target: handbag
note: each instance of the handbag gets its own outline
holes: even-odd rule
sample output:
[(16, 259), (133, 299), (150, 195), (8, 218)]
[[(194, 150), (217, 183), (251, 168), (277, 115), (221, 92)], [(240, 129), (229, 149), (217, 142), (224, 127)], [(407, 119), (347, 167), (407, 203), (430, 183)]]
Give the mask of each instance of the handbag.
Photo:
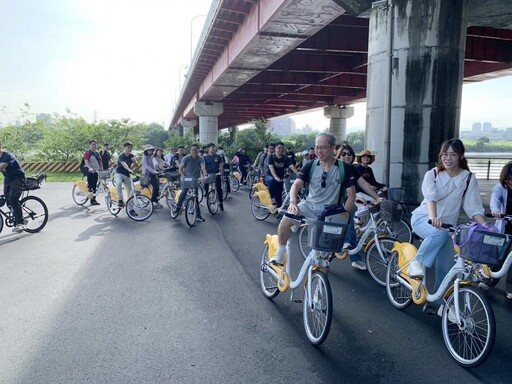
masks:
[(142, 175), (140, 179), (140, 183), (141, 187), (145, 187), (144, 188), (149, 186), (151, 182), (151, 175)]
[(502, 259), (506, 254), (509, 243), (506, 235), (500, 234), (495, 225), (488, 223), (484, 225), (473, 223), (469, 225), (459, 225), (456, 229), (453, 239), (454, 246), (459, 247), (459, 253), (461, 257), (476, 263), (491, 265), (499, 265)]

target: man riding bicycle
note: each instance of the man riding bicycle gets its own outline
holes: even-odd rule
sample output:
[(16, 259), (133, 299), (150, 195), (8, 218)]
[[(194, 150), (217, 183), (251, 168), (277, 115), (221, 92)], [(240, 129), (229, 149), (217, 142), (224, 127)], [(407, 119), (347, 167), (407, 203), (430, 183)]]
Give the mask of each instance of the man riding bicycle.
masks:
[[(355, 181), (353, 167), (335, 158), (334, 153), (336, 140), (334, 136), (323, 132), (315, 139), (315, 152), (319, 161), (315, 165), (314, 169), (312, 169), (314, 162), (310, 162), (303, 167), (297, 179), (292, 186), (290, 192), (290, 204), (287, 212), (296, 215), (301, 215), (309, 218), (318, 219), (326, 206), (340, 203), (345, 193), (347, 197), (344, 205), (345, 211), (350, 211), (355, 202), (356, 194), (354, 185)], [(281, 221), (278, 228), (278, 239), (279, 247), (273, 258), (268, 261), (277, 264), (283, 264), (286, 244), (292, 233), (292, 222), (285, 217)], [(299, 202), (298, 194), (305, 182), (309, 182), (309, 192), (306, 200)], [(344, 180), (341, 180), (341, 174), (344, 174)], [(343, 171), (340, 171), (339, 166), (343, 166)]]
[[(216, 147), (214, 143), (210, 143), (208, 146), (208, 154), (203, 157), (205, 162), (206, 171), (208, 176), (215, 175), (215, 186), (218, 198), (220, 211), (224, 211), (222, 195), (221, 177), (218, 173), (223, 174), (224, 166), (221, 156), (216, 153), (217, 151)], [(209, 189), (209, 184), (205, 182), (205, 192), (208, 193)]]
[(20, 198), (22, 194), (22, 190), (25, 184), (26, 177), (19, 162), (13, 154), (2, 149), (2, 144), (0, 141), (0, 172), (2, 172), (4, 176), (4, 194), (8, 205), (12, 207), (14, 218), (14, 225), (13, 232), (21, 233), (25, 228), (23, 220), (21, 204), (20, 203)]
[(292, 170), (295, 174), (299, 173), (288, 157), (284, 153), (284, 143), (280, 142), (275, 145), (275, 154), (269, 156), (268, 161), (268, 171), (265, 178), (274, 207), (280, 207), (282, 203), (283, 183), (285, 175), (285, 171), (288, 169)]

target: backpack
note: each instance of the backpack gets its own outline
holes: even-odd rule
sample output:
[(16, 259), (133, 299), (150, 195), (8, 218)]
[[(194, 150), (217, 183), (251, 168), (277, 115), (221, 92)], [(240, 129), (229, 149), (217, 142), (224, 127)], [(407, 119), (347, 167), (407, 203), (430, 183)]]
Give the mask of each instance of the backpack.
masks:
[[(345, 172), (343, 162), (342, 160), (336, 159), (337, 161), (337, 165), (339, 170), (340, 176), (340, 184), (343, 184), (345, 180)], [(315, 169), (319, 162), (319, 160), (315, 159), (312, 164), (309, 175), (309, 180), (311, 180), (311, 178)], [(339, 198), (338, 205), (342, 205), (340, 203), (341, 201), (345, 201), (346, 197), (346, 189), (342, 189), (342, 191)]]
[[(87, 176), (89, 172), (89, 170), (87, 166), (86, 168), (85, 161), (85, 160), (83, 156), (82, 155), (82, 160), (80, 164), (80, 170), (83, 176)], [(89, 155), (92, 156), (94, 155), (94, 152), (90, 150), (88, 150)]]

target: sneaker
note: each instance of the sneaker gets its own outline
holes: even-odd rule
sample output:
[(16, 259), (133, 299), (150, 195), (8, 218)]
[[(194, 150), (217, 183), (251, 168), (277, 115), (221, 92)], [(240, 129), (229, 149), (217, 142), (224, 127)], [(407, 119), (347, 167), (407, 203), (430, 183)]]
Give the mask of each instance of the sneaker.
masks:
[(224, 211), (224, 208), (223, 203), (220, 203), (219, 206), (220, 211)]
[(163, 205), (157, 202), (153, 202), (153, 205), (155, 209), (162, 209), (163, 207)]
[(512, 300), (512, 293), (507, 293), (506, 296), (507, 299)]
[(122, 200), (119, 200), (118, 203), (119, 208), (123, 208), (124, 206), (124, 204)]
[(271, 259), (269, 259), (268, 263), (278, 264), (283, 265), (284, 263), (284, 257), (285, 251), (284, 249), (280, 251), (279, 248)]
[[(448, 312), (448, 318), (449, 322), (453, 323), (457, 323), (457, 321), (454, 307), (453, 305), (449, 307)], [(439, 317), (442, 317), (444, 308), (444, 304), (440, 306), (437, 313)]]
[(417, 260), (413, 260), (409, 265), (408, 270), (408, 275), (411, 277), (424, 277), (425, 275), (425, 266), (424, 266), (418, 261)]
[(131, 216), (135, 217), (139, 216), (138, 215), (132, 208), (129, 212)]
[(16, 233), (20, 233), (24, 231), (25, 230), (25, 226), (23, 224), (19, 224), (17, 225), (13, 228), (12, 232)]
[(367, 270), (367, 268), (365, 264), (361, 261), (355, 261), (351, 263), (352, 267), (356, 268), (360, 270)]
[(94, 199), (91, 199), (90, 205), (99, 205), (101, 204)]
[(205, 222), (205, 219), (201, 216), (197, 216), (196, 218), (196, 222)]

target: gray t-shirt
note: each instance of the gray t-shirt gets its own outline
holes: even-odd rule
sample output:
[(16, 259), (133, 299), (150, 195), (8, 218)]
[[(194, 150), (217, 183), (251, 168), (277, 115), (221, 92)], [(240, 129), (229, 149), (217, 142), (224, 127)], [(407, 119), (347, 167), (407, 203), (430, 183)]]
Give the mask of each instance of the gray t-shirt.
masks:
[(193, 158), (192, 155), (186, 155), (182, 160), (180, 166), (185, 168), (185, 172), (184, 172), (186, 177), (192, 177), (199, 178), (201, 175), (201, 170), (203, 165), (204, 167), (204, 159), (201, 157)]

